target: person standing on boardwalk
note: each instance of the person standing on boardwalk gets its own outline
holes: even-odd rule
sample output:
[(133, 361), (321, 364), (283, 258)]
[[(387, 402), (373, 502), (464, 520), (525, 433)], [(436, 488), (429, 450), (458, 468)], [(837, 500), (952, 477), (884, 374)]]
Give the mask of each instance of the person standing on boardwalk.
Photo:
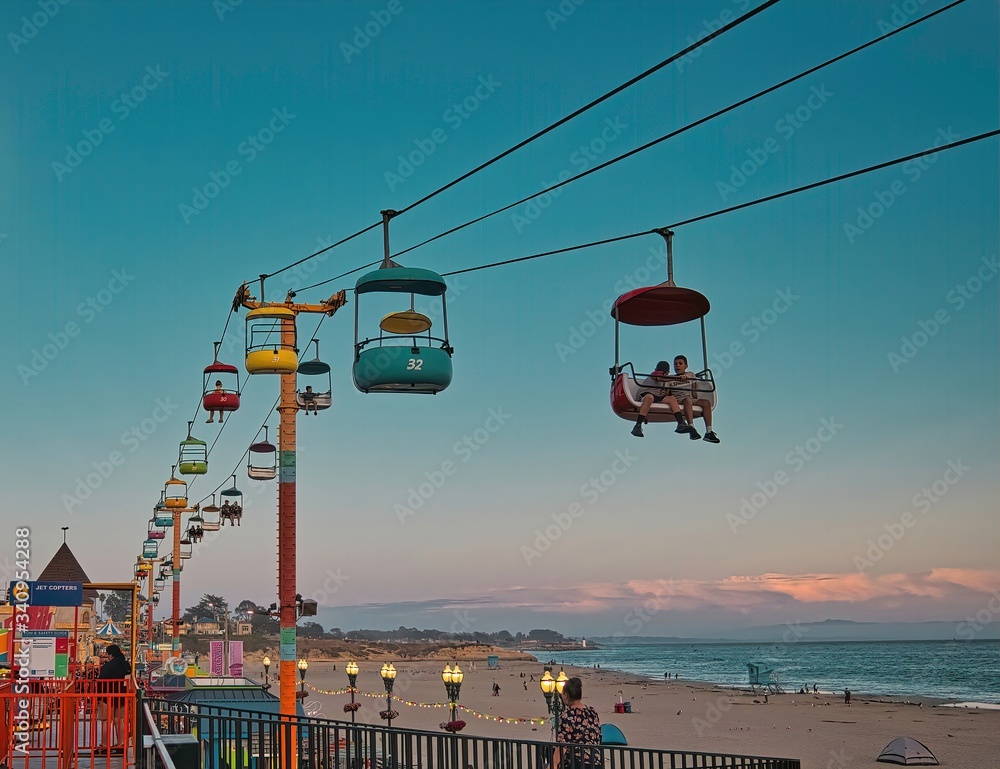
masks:
[(132, 673), (131, 666), (118, 645), (112, 644), (105, 649), (108, 659), (102, 666), (98, 678), (96, 690), (98, 695), (105, 695), (104, 701), (99, 701), (106, 718), (105, 736), (109, 752), (124, 754), (124, 733), (123, 726), (125, 702), (124, 697), (127, 691), (125, 681)]
[(582, 680), (574, 676), (566, 682), (560, 695), (565, 705), (560, 718), (559, 730), (556, 735), (556, 743), (572, 744), (573, 748), (559, 745), (554, 749), (549, 769), (563, 769), (568, 766), (577, 769), (597, 769), (603, 765), (603, 756), (600, 748), (593, 749), (584, 747), (589, 745), (600, 746), (602, 742), (602, 735), (599, 715), (593, 707), (582, 703)]

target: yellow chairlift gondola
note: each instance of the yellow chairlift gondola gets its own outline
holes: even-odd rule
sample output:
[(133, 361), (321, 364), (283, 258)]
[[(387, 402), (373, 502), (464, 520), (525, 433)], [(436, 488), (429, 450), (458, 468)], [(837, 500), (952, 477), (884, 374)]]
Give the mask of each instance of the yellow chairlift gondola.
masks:
[(246, 369), (251, 374), (291, 374), (296, 372), (298, 365), (296, 334), (295, 312), (287, 307), (277, 306), (266, 306), (248, 311), (246, 318)]
[(187, 483), (175, 477), (174, 473), (176, 466), (172, 467), (170, 479), (166, 483), (164, 489), (164, 506), (170, 511), (187, 507)]
[(265, 436), (264, 441), (256, 442), (249, 447), (248, 456), (248, 478), (262, 480), (274, 479), (277, 475), (277, 448), (267, 440), (267, 426), (264, 426)]

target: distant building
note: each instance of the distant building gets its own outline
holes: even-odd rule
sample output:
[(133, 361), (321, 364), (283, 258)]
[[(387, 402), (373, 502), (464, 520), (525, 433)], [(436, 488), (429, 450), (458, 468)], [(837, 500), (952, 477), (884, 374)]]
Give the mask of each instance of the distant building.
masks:
[(252, 635), (253, 627), (251, 623), (247, 622), (237, 622), (235, 626), (235, 634), (238, 636), (248, 636)]
[(193, 626), (193, 633), (196, 635), (222, 635), (222, 628), (219, 622), (213, 617), (200, 617), (195, 619)]

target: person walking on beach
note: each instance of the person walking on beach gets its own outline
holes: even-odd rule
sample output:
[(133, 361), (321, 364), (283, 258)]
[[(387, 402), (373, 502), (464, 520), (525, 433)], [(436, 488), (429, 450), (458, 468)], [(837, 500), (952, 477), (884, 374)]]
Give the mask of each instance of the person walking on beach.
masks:
[(495, 682), (494, 681), (492, 688), (493, 696), (494, 696), (498, 697), (500, 692), (500, 685)]
[(583, 747), (589, 745), (600, 746), (602, 742), (601, 725), (597, 711), (591, 706), (582, 704), (582, 680), (575, 676), (566, 682), (560, 695), (565, 705), (556, 736), (556, 743), (571, 744), (575, 747), (568, 748), (558, 745), (554, 750), (549, 769), (565, 769), (570, 766), (576, 769), (596, 769), (603, 766), (603, 756), (600, 747), (595, 749)]
[(844, 700), (845, 704), (849, 706), (851, 703), (851, 693), (849, 689), (845, 688), (845, 698)]

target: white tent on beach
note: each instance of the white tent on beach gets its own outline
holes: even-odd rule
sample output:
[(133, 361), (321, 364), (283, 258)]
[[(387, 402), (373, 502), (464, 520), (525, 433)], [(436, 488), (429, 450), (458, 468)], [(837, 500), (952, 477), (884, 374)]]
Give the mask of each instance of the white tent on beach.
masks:
[(878, 762), (890, 763), (913, 766), (940, 765), (938, 761), (930, 749), (915, 739), (908, 737), (898, 737), (887, 745), (876, 760)]
[(118, 627), (109, 619), (101, 628), (96, 631), (96, 637), (103, 639), (109, 639), (121, 637), (122, 633)]

